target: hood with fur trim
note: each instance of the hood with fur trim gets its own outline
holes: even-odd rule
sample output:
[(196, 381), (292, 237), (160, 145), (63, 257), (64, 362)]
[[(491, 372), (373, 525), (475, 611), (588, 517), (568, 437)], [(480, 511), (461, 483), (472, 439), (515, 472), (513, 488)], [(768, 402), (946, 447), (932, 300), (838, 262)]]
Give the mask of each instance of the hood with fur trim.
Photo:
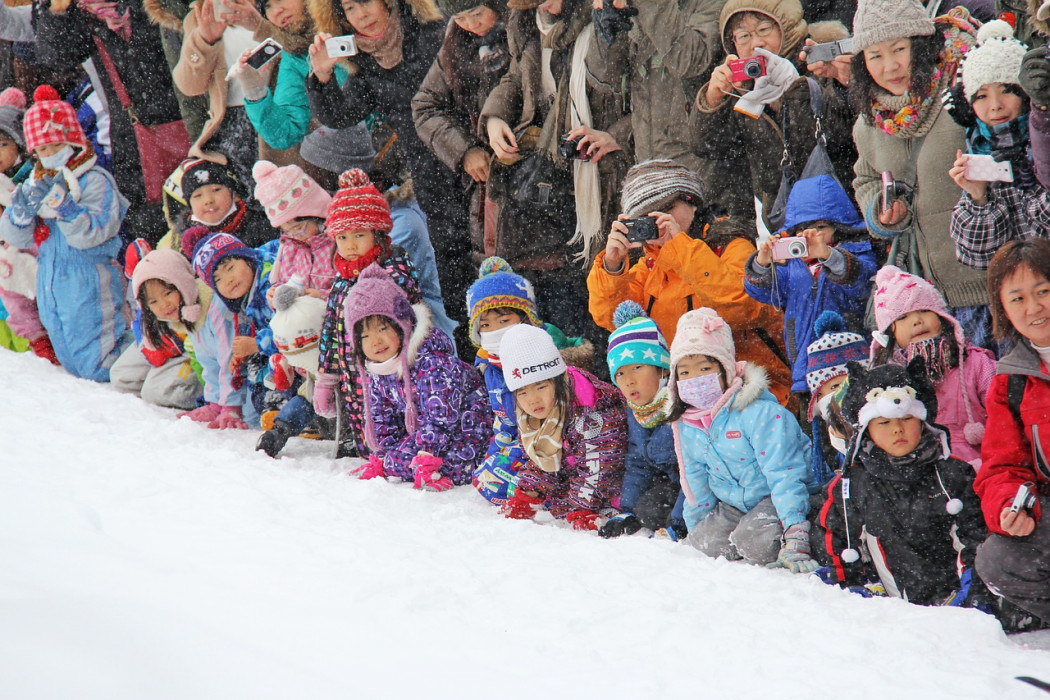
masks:
[(190, 11), (190, 2), (183, 0), (144, 0), (144, 9), (151, 22), (163, 28), (182, 33), (183, 28), (183, 19)]

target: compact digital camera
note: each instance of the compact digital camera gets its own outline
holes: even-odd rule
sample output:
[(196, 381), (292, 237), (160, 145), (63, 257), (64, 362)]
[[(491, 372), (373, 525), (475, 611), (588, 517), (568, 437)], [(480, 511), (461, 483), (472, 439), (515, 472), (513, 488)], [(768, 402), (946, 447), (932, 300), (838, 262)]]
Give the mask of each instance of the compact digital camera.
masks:
[(635, 242), (642, 243), (656, 239), (660, 236), (659, 231), (655, 218), (648, 216), (644, 216), (634, 219), (629, 219), (622, 222), (626, 227), (627, 231), (626, 237), (629, 242)]
[(355, 56), (358, 52), (354, 35), (343, 35), (345, 36), (333, 37), (325, 41), (325, 44), (328, 55), (333, 58), (336, 57)]
[(753, 80), (766, 74), (766, 62), (764, 57), (760, 56), (753, 56), (748, 58), (731, 60), (728, 64), (732, 74), (732, 78), (733, 82), (742, 82), (748, 80)]
[(794, 237), (785, 237), (776, 240), (772, 250), (772, 257), (777, 260), (786, 260), (794, 258), (804, 258), (808, 256), (808, 245), (807, 241), (804, 237), (796, 236)]

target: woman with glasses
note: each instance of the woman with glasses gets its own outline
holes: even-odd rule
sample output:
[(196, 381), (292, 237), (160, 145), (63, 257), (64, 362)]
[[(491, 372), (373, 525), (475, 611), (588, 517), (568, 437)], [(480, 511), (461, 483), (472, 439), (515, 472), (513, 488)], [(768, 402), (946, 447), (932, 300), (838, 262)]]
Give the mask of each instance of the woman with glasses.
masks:
[[(704, 158), (726, 159), (727, 154), (739, 154), (723, 174), (732, 181), (732, 192), (749, 192), (760, 200), (766, 227), (773, 231), (782, 223), (769, 217), (781, 185), (782, 165), (789, 165), (795, 176), (800, 176), (816, 143), (817, 123), (811, 103), (811, 84), (799, 75), (805, 72), (799, 54), (808, 35), (816, 44), (848, 37), (848, 30), (839, 22), (806, 23), (799, 0), (729, 0), (722, 9), (719, 22), (720, 34), (728, 58), (713, 70), (710, 81), (698, 91), (691, 123), (696, 153)], [(823, 102), (821, 128), (834, 168), (834, 176), (849, 189), (856, 153), (849, 130), (854, 119), (841, 82), (813, 83)]]

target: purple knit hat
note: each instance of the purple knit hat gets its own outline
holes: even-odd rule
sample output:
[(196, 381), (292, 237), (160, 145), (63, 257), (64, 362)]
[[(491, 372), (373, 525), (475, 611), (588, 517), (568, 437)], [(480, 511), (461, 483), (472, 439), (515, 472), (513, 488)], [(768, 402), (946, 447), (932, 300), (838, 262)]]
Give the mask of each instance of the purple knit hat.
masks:
[[(153, 279), (161, 280), (176, 287), (182, 297), (183, 305), (180, 311), (181, 319), (194, 324), (200, 317), (199, 292), (193, 270), (184, 256), (175, 250), (163, 249), (151, 251), (135, 266), (131, 281), (133, 296), (137, 299), (142, 285)], [(146, 340), (145, 333), (142, 340)]]
[(250, 261), (254, 270), (257, 258), (253, 250), (247, 247), (241, 240), (234, 236), (226, 233), (216, 233), (201, 240), (195, 245), (193, 253), (193, 268), (197, 275), (201, 279), (211, 288), (215, 291), (214, 272), (219, 263), (227, 257), (237, 257)]
[(924, 279), (908, 273), (892, 265), (888, 265), (880, 269), (875, 277), (874, 302), (874, 312), (876, 324), (871, 351), (872, 358), (880, 346), (887, 347), (889, 343), (889, 328), (896, 320), (913, 311), (932, 311), (953, 328), (955, 338), (961, 352), (967, 346), (962, 328), (950, 313), (943, 297), (935, 287)]
[(409, 374), (408, 358), (409, 354), (408, 345), (418, 318), (406, 294), (391, 278), (385, 269), (374, 262), (361, 272), (356, 283), (350, 291), (344, 305), (344, 323), (347, 347), (354, 356), (359, 373), (364, 382), (365, 413), (366, 417), (366, 440), (373, 451), (379, 447), (374, 432), (369, 395), (369, 376), (360, 357), (356, 351), (356, 325), (368, 316), (382, 316), (388, 318), (402, 330), (402, 341), (400, 350), (401, 370), (406, 405), (405, 414), (405, 428), (410, 433), (417, 431), (417, 416), (415, 394)]

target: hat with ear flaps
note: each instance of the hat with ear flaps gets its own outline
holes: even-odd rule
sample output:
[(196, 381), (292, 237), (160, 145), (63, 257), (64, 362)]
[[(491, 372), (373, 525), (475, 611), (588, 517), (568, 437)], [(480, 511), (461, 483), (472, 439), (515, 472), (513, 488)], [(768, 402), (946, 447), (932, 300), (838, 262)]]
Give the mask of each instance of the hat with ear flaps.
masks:
[[(152, 279), (158, 279), (176, 287), (181, 295), (183, 303), (179, 316), (186, 322), (195, 323), (200, 319), (202, 309), (199, 303), (199, 292), (193, 270), (188, 260), (180, 252), (170, 249), (152, 250), (143, 257), (134, 268), (131, 283), (133, 295), (137, 300), (142, 285)], [(144, 334), (143, 341), (148, 342)]]
[(393, 322), (401, 331), (401, 346), (399, 353), (401, 364), (400, 375), (402, 379), (406, 404), (405, 415), (405, 425), (407, 432), (414, 433), (418, 428), (415, 391), (409, 373), (408, 359), (409, 353), (408, 345), (417, 321), (417, 316), (405, 292), (396, 284), (382, 267), (374, 262), (362, 271), (346, 299), (343, 310), (347, 344), (364, 383), (366, 426), (365, 436), (370, 448), (374, 450), (378, 447), (372, 420), (368, 386), (370, 379), (364, 365), (363, 355), (356, 346), (356, 328), (358, 323), (371, 316), (381, 316)]
[(731, 327), (712, 309), (704, 307), (690, 311), (679, 318), (675, 337), (670, 348), (670, 381), (668, 385), (672, 401), (677, 401), (677, 364), (686, 357), (696, 355), (704, 355), (714, 358), (721, 366), (725, 373), (725, 383), (727, 388), (744, 373), (747, 363), (735, 361), (735, 347)]

